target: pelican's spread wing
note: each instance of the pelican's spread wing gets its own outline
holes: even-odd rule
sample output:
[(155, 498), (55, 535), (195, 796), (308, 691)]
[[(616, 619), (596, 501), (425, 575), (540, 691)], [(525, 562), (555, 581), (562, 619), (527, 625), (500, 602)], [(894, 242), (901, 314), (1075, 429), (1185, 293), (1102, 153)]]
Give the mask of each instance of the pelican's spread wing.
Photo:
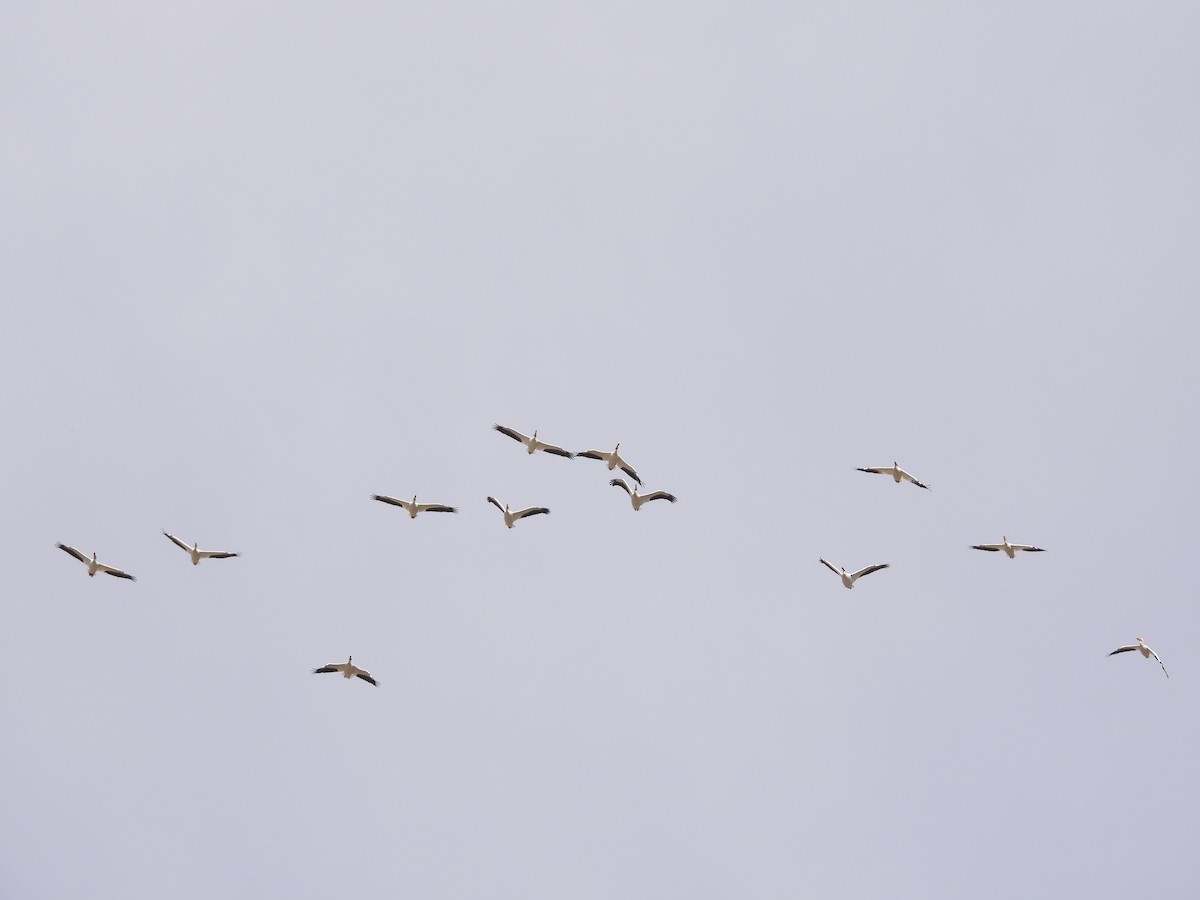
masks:
[(378, 686), (376, 679), (371, 676), (368, 672), (360, 670), (354, 673), (356, 677), (357, 677), (375, 686)]
[(169, 538), (175, 545), (187, 552), (191, 553), (191, 547), (176, 537), (164, 531), (163, 534)]
[(627, 464), (622, 464), (620, 467), (622, 471), (632, 479), (640, 486), (642, 483), (641, 479), (633, 468)]
[(539, 507), (532, 507), (517, 511), (512, 513), (512, 519), (517, 520), (526, 517), (541, 514), (549, 514), (550, 512), (549, 508)]
[(596, 450), (586, 450), (588, 451), (577, 452), (575, 455), (579, 457), (591, 458), (607, 462), (609, 458), (609, 454), (605, 452)]
[(891, 476), (894, 476), (894, 470), (890, 467), (860, 467), (855, 470), (875, 474), (883, 474)]
[(915, 485), (921, 488), (930, 489), (929, 486), (923, 483), (914, 477), (905, 472), (908, 479)]
[(495, 506), (503, 512), (504, 508), (494, 497), (488, 496), (487, 501)]
[(1160, 666), (1164, 672), (1164, 675), (1169, 678), (1169, 674), (1161, 660), (1153, 650), (1147, 647), (1150, 653), (1160, 664)]
[(1125, 652), (1140, 650), (1139, 645), (1128, 645), (1116, 649), (1108, 654), (1110, 656)]
[(1013, 544), (1012, 546), (1014, 550), (1019, 550), (1029, 552), (1045, 552), (1043, 548), (1030, 545)]
[(202, 558), (210, 558), (215, 559), (230, 558), (239, 556), (239, 553), (234, 552), (214, 551), (199, 551), (199, 556)]
[(822, 558), (819, 561), (840, 577), (842, 573), (841, 570)]
[(68, 553), (81, 562), (86, 564), (90, 564), (90, 560), (77, 550), (74, 548), (62, 543), (57, 543), (56, 546), (60, 549)]
[(515, 430), (498, 424), (494, 424), (493, 429), (519, 442), (527, 444), (530, 438)]
[(574, 458), (575, 454), (560, 447), (543, 444), (539, 447), (543, 452), (567, 458)]
[(97, 570), (106, 574), (121, 578), (127, 579), (132, 581), (136, 580), (135, 577), (121, 570), (100, 564), (97, 565)]
[(890, 564), (877, 564), (875, 565), (867, 566), (851, 574), (851, 578), (855, 579), (889, 567)]
[(327, 665), (312, 670), (313, 674), (325, 673), (342, 672), (345, 667), (345, 664), (327, 664)]
[(972, 545), (972, 549), (993, 552), (999, 551), (1003, 549), (1003, 545)]
[(418, 504), (418, 512), (441, 512), (456, 513), (458, 512), (457, 508), (439, 504)]
[(648, 494), (642, 495), (642, 500), (646, 502), (658, 499), (665, 499), (672, 503), (676, 503), (678, 498), (669, 493), (662, 491), (656, 491)]
[(625, 481), (619, 478), (614, 478), (609, 481), (610, 486), (614, 486), (619, 487), (624, 490), (627, 494), (631, 494), (630, 489)]
[(411, 502), (389, 496), (381, 495), (372, 495), (374, 500), (403, 508), (406, 510), (410, 510)]

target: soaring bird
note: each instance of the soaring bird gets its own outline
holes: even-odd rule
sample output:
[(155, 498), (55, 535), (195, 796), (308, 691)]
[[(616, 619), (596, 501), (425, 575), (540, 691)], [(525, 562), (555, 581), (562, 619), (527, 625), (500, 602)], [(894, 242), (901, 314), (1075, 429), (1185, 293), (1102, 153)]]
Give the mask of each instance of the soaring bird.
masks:
[(1138, 651), (1147, 659), (1152, 656), (1159, 663), (1168, 679), (1169, 675), (1162, 662), (1153, 649), (1148, 646), (1141, 637), (1136, 638), (1137, 643), (1133, 645), (1129, 645), (1120, 647), (1108, 654), (1110, 656), (1129, 651)]
[(611, 453), (597, 450), (589, 450), (577, 453), (576, 456), (596, 459), (605, 462), (610, 471), (619, 467), (623, 472), (640, 485), (642, 482), (635, 470), (619, 455), (619, 442)]
[(409, 513), (411, 519), (415, 519), (420, 512), (437, 512), (458, 513), (457, 508), (440, 504), (418, 504), (415, 494), (411, 502), (385, 495), (372, 495), (374, 500), (403, 508)]
[(353, 677), (357, 677), (375, 686), (378, 686), (375, 678), (371, 676), (369, 672), (353, 665), (351, 655), (345, 664), (329, 664), (312, 670), (313, 674), (338, 672), (342, 674), (344, 678), (349, 679)]
[(889, 467), (884, 466), (878, 467), (860, 467), (856, 470), (869, 473), (886, 475), (892, 477), (897, 484), (905, 480), (912, 482), (915, 485), (922, 488), (929, 489), (927, 485), (916, 479), (913, 475), (899, 467), (897, 462), (894, 461), (893, 466)]
[(508, 504), (501, 505), (494, 497), (489, 496), (486, 501), (491, 503), (503, 512), (506, 526), (510, 529), (514, 527), (515, 522), (525, 517), (542, 514), (550, 514), (550, 509), (542, 507), (532, 507), (516, 511), (510, 511)]
[(236, 557), (240, 554), (233, 552), (199, 550), (196, 542), (190, 548), (187, 544), (176, 537), (164, 531), (163, 534), (169, 538), (174, 544), (190, 554), (191, 560), (193, 565), (197, 565), (201, 559), (212, 558), (216, 559)]
[(840, 577), (844, 586), (848, 589), (853, 589), (855, 581), (861, 577), (883, 569), (888, 568), (890, 564), (879, 564), (868, 566), (852, 573), (847, 571), (844, 567), (835, 566), (822, 558), (819, 561)]
[(94, 577), (97, 571), (117, 577), (135, 581), (135, 577), (119, 569), (107, 566), (98, 562), (94, 552), (90, 560), (79, 551), (72, 547), (61, 543), (56, 543), (57, 548), (65, 551), (78, 560), (88, 566), (88, 576)]
[(508, 427), (496, 424), (492, 427), (497, 431), (526, 445), (528, 454), (531, 455), (540, 450), (547, 453), (568, 458), (573, 458), (575, 454), (555, 445), (549, 444), (538, 439), (536, 429), (531, 437)]
[(1010, 559), (1016, 559), (1016, 551), (1037, 552), (1045, 552), (1043, 548), (1037, 547), (1032, 545), (1016, 544), (1008, 542), (1007, 537), (1003, 535), (1003, 543), (999, 544), (990, 544), (972, 545), (972, 549), (992, 552), (1001, 551), (1005, 552)]
[(656, 491), (642, 495), (638, 494), (638, 487), (636, 483), (632, 490), (624, 480), (619, 478), (610, 479), (609, 485), (623, 489), (630, 496), (634, 512), (639, 511), (642, 505), (651, 501), (663, 498), (673, 504), (677, 502), (677, 497), (664, 491)]

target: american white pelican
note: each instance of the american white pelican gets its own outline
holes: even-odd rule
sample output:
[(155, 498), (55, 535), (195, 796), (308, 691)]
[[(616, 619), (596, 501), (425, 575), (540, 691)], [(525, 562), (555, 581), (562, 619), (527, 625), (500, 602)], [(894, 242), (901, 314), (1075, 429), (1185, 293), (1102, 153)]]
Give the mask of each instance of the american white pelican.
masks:
[(634, 469), (624, 460), (619, 456), (619, 442), (611, 453), (595, 450), (589, 450), (577, 453), (576, 456), (596, 459), (604, 461), (610, 471), (619, 467), (623, 472), (640, 485), (642, 481)]
[(1110, 656), (1129, 651), (1138, 651), (1147, 659), (1152, 656), (1159, 663), (1168, 679), (1169, 675), (1162, 662), (1153, 649), (1148, 646), (1141, 637), (1136, 638), (1137, 643), (1133, 645), (1122, 646), (1108, 654)]
[(510, 511), (508, 504), (501, 505), (494, 497), (488, 496), (487, 501), (503, 511), (505, 524), (509, 529), (513, 528), (516, 521), (525, 517), (541, 514), (550, 514), (550, 509), (542, 507), (532, 507), (516, 511)]
[(526, 445), (528, 454), (531, 455), (539, 450), (548, 453), (568, 458), (573, 458), (575, 454), (555, 445), (549, 444), (538, 439), (536, 429), (531, 437), (510, 428), (497, 424), (492, 427), (499, 432), (508, 436)]
[(198, 550), (198, 544), (194, 544), (191, 548), (187, 544), (176, 537), (164, 531), (164, 535), (168, 537), (174, 544), (190, 554), (191, 560), (193, 565), (197, 565), (201, 559), (210, 558), (227, 558), (240, 556), (234, 552), (212, 551)]
[(919, 487), (929, 489), (927, 485), (918, 480), (912, 475), (899, 467), (897, 462), (894, 461), (893, 466), (857, 468), (857, 470), (870, 473), (886, 475), (892, 477), (897, 484), (907, 480)]
[(863, 576), (889, 567), (890, 564), (880, 564), (868, 566), (852, 573), (848, 572), (844, 567), (835, 566), (822, 558), (819, 561), (840, 577), (844, 586), (848, 589), (852, 589), (856, 580)]
[(631, 490), (625, 481), (619, 478), (615, 478), (609, 481), (611, 486), (619, 487), (630, 495), (634, 511), (638, 511), (643, 504), (658, 499), (666, 499), (672, 504), (677, 502), (677, 498), (672, 494), (662, 491), (656, 491), (643, 495), (639, 495), (637, 485)]
[(357, 677), (375, 686), (378, 686), (375, 678), (371, 676), (369, 672), (352, 664), (352, 655), (345, 664), (329, 664), (312, 670), (313, 674), (338, 672), (342, 674), (344, 678), (349, 679), (353, 677)]
[(135, 577), (121, 570), (98, 563), (94, 552), (90, 560), (79, 551), (74, 548), (58, 542), (56, 546), (88, 566), (88, 575), (92, 577), (99, 572), (134, 581)]
[(457, 508), (440, 504), (418, 504), (415, 494), (411, 502), (393, 497), (381, 495), (372, 495), (374, 500), (400, 507), (408, 511), (410, 518), (415, 519), (420, 512), (439, 512), (458, 513)]
[(1037, 552), (1045, 552), (1043, 548), (1037, 547), (1032, 545), (1016, 544), (1008, 542), (1007, 537), (1003, 536), (1003, 544), (972, 545), (972, 549), (992, 552), (1001, 551), (1005, 552), (1010, 559), (1015, 559), (1016, 555), (1016, 551)]

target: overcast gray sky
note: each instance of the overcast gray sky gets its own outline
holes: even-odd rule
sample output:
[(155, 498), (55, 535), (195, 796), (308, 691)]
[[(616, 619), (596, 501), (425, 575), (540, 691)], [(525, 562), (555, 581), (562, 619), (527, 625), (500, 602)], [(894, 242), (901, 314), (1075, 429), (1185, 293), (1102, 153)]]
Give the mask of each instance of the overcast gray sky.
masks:
[[(307, 897), (576, 898), (1196, 896), (1200, 828), (1196, 413), (1200, 211), (1200, 13), (1194, 3), (240, 3), (8, 4), (0, 32), (0, 201), (3, 627), (0, 895), (16, 898)], [(634, 512), (600, 461), (533, 456), (489, 429), (496, 421), (576, 450), (620, 448), (647, 484), (681, 498)], [(372, 492), (457, 504), (461, 514), (410, 519)], [(379, 688), (308, 671), (351, 655), (379, 679)], [(87, 574), (58, 540), (138, 575), (137, 583)], [(932, 487), (928, 492), (853, 470), (896, 460)], [(485, 496), (553, 511), (507, 530)], [(160, 532), (243, 556), (192, 565)], [(1013, 560), (968, 549), (1002, 536), (1048, 548)], [(891, 563), (847, 592), (820, 557), (851, 567)], [(1134, 654), (1105, 655), (1142, 635), (1172, 674)]]

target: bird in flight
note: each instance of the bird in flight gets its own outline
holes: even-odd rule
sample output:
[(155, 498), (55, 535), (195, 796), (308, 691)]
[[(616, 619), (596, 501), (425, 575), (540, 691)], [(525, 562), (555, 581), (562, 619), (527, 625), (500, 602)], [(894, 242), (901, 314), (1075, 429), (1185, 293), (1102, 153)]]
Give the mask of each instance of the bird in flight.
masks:
[(573, 458), (575, 454), (560, 447), (538, 440), (536, 429), (532, 436), (527, 436), (516, 430), (508, 427), (495, 424), (493, 429), (522, 443), (527, 447), (527, 451), (530, 456), (539, 450), (547, 453), (568, 458)]
[(349, 679), (353, 677), (357, 677), (375, 686), (378, 686), (375, 678), (366, 670), (353, 665), (352, 660), (352, 656), (349, 656), (347, 663), (341, 664), (329, 664), (312, 670), (313, 674), (338, 672), (342, 674), (344, 678)]
[(174, 536), (164, 531), (163, 534), (169, 538), (174, 544), (190, 554), (191, 560), (193, 565), (197, 565), (201, 559), (212, 558), (216, 559), (236, 557), (240, 554), (233, 552), (199, 550), (198, 543), (194, 543), (190, 548), (186, 543)]
[(890, 564), (881, 564), (871, 565), (854, 572), (849, 572), (843, 567), (835, 566), (822, 558), (819, 561), (840, 577), (844, 586), (848, 589), (852, 589), (856, 581), (861, 577), (883, 569), (888, 568)]
[(1133, 645), (1128, 645), (1120, 647), (1108, 654), (1110, 656), (1125, 652), (1134, 651), (1138, 651), (1147, 659), (1152, 656), (1160, 665), (1165, 674), (1169, 679), (1169, 675), (1162, 662), (1153, 649), (1148, 646), (1141, 637), (1136, 638), (1137, 643)]
[(403, 508), (409, 513), (411, 519), (415, 519), (420, 512), (437, 512), (458, 513), (457, 508), (440, 504), (418, 504), (416, 494), (411, 502), (385, 495), (372, 495), (374, 500)]
[(99, 572), (117, 577), (135, 581), (135, 577), (119, 569), (99, 563), (94, 552), (90, 560), (79, 551), (74, 548), (58, 542), (56, 546), (88, 566), (88, 575), (92, 577)]
[(486, 501), (491, 503), (503, 512), (506, 526), (510, 529), (514, 527), (515, 522), (523, 518), (535, 515), (544, 514), (550, 514), (550, 509), (542, 507), (533, 507), (527, 508), (517, 511), (510, 511), (508, 504), (501, 505), (494, 497), (489, 496)]
[(1010, 543), (1004, 535), (1002, 544), (990, 544), (972, 545), (972, 549), (992, 552), (1003, 551), (1011, 559), (1016, 559), (1016, 551), (1037, 552), (1045, 552), (1043, 548), (1030, 545)]
[(894, 461), (893, 466), (889, 467), (884, 466), (880, 467), (858, 467), (857, 471), (890, 476), (898, 484), (905, 480), (912, 482), (914, 485), (928, 490), (929, 486), (916, 479), (913, 475), (899, 467), (897, 462)]

